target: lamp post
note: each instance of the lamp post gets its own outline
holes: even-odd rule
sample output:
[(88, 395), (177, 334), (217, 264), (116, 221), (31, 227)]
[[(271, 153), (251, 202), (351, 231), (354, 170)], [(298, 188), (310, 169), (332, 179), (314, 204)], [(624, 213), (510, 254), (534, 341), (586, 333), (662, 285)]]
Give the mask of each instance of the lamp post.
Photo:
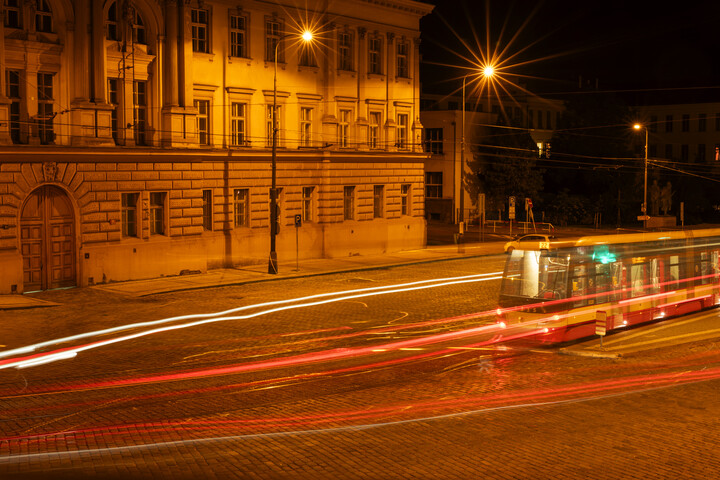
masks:
[[(459, 211), (458, 220), (460, 225), (459, 229), (459, 233), (464, 233), (465, 222), (464, 221), (464, 209), (465, 187), (464, 183), (465, 161), (465, 133), (466, 125), (465, 121), (466, 113), (466, 109), (465, 105), (466, 101), (466, 81), (469, 76), (476, 75), (476, 73), (466, 74), (463, 78), (462, 92), (461, 141), (460, 176), (460, 188)], [(494, 74), (494, 67), (491, 65), (487, 65), (482, 68), (481, 74), (484, 79), (490, 79)]]
[(648, 217), (647, 212), (647, 180), (648, 158), (648, 130), (646, 126), (637, 123), (632, 126), (636, 130), (644, 129), (645, 134), (644, 157), (644, 194), (642, 207), (643, 221), (643, 225), (646, 230), (647, 226), (647, 221)]
[[(280, 37), (277, 42), (274, 49), (274, 66), (273, 89), (272, 128), (271, 178), (270, 201), (270, 253), (268, 267), (268, 274), (277, 274), (278, 270), (276, 246), (277, 226), (278, 221), (277, 188), (277, 135), (278, 131), (277, 120), (277, 66), (278, 48), (283, 40), (296, 34), (287, 34)], [(311, 41), (313, 37), (312, 31), (307, 30), (302, 33), (301, 37), (302, 41), (306, 43)]]

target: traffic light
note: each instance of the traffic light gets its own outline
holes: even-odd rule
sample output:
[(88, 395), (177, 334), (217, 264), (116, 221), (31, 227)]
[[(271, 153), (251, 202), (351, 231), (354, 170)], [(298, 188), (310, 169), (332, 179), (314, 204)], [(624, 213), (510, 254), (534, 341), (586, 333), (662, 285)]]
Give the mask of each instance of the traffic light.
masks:
[(545, 158), (550, 158), (551, 154), (551, 143), (549, 142), (548, 141), (545, 145)]

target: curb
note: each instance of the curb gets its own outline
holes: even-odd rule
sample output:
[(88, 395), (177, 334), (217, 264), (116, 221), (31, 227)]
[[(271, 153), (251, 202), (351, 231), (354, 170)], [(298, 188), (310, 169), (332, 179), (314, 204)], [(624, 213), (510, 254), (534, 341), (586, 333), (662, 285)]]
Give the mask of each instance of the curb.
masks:
[(588, 357), (595, 358), (603, 358), (614, 359), (621, 358), (622, 354), (618, 353), (614, 353), (598, 351), (588, 350), (571, 350), (563, 348), (558, 351), (559, 354), (574, 356)]
[[(308, 273), (273, 276), (262, 278), (232, 281), (225, 283), (191, 286), (183, 286), (144, 293), (126, 293), (112, 288), (113, 284), (99, 285), (88, 287), (113, 293), (135, 297), (144, 297), (156, 295), (223, 287), (237, 286), (249, 284), (269, 282), (289, 279), (306, 278), (344, 273), (349, 273), (376, 270), (383, 270), (411, 265), (415, 265), (448, 261), (455, 261), (493, 255), (497, 255), (497, 253), (484, 253), (486, 254), (466, 255), (459, 257), (447, 257), (413, 261), (398, 263), (394, 263), (344, 269), (323, 271)], [(171, 277), (163, 277), (166, 279)], [(119, 282), (116, 285), (123, 283)]]

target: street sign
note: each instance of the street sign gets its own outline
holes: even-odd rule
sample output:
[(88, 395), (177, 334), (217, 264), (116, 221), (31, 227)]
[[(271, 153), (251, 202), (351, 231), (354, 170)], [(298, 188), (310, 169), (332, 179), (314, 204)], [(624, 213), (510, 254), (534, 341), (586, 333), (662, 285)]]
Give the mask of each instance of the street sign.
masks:
[(515, 211), (515, 206), (513, 205), (512, 204), (509, 208), (509, 219), (513, 220), (516, 218)]
[(650, 220), (650, 216), (648, 215), (640, 215), (642, 216), (638, 216), (637, 219), (639, 221), (645, 221)]
[(301, 227), (302, 225), (302, 217), (300, 214), (296, 214), (294, 217), (295, 227)]
[(602, 347), (603, 338), (606, 334), (607, 326), (607, 312), (603, 311), (596, 311), (596, 317), (595, 334), (600, 336), (600, 346)]

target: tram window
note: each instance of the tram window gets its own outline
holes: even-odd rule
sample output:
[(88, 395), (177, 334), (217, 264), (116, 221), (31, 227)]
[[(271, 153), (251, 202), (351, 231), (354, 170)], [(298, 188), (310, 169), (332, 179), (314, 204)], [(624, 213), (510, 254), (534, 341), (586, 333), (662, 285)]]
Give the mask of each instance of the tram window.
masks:
[(645, 269), (646, 265), (644, 264), (631, 265), (631, 297), (637, 297), (641, 296), (645, 294)]
[(608, 298), (606, 293), (611, 289), (611, 284), (610, 265), (597, 264), (595, 267), (595, 289), (597, 296), (597, 304), (608, 302)]
[(669, 269), (669, 279), (668, 288), (679, 288), (680, 272), (680, 257), (677, 255), (670, 256)]
[(710, 276), (710, 259), (708, 254), (705, 250), (705, 252), (700, 252), (700, 282), (702, 285), (710, 282), (709, 274)]
[(579, 307), (587, 304), (587, 289), (588, 287), (587, 270), (585, 265), (577, 265), (573, 267), (571, 282), (572, 297), (579, 297), (573, 304), (574, 307)]
[(656, 293), (660, 292), (660, 276), (659, 261), (656, 257), (650, 261), (650, 275), (651, 285), (649, 289), (647, 289), (647, 293)]
[(720, 273), (718, 262), (720, 261), (720, 256), (718, 251), (712, 251), (711, 254), (711, 273), (716, 276)]

